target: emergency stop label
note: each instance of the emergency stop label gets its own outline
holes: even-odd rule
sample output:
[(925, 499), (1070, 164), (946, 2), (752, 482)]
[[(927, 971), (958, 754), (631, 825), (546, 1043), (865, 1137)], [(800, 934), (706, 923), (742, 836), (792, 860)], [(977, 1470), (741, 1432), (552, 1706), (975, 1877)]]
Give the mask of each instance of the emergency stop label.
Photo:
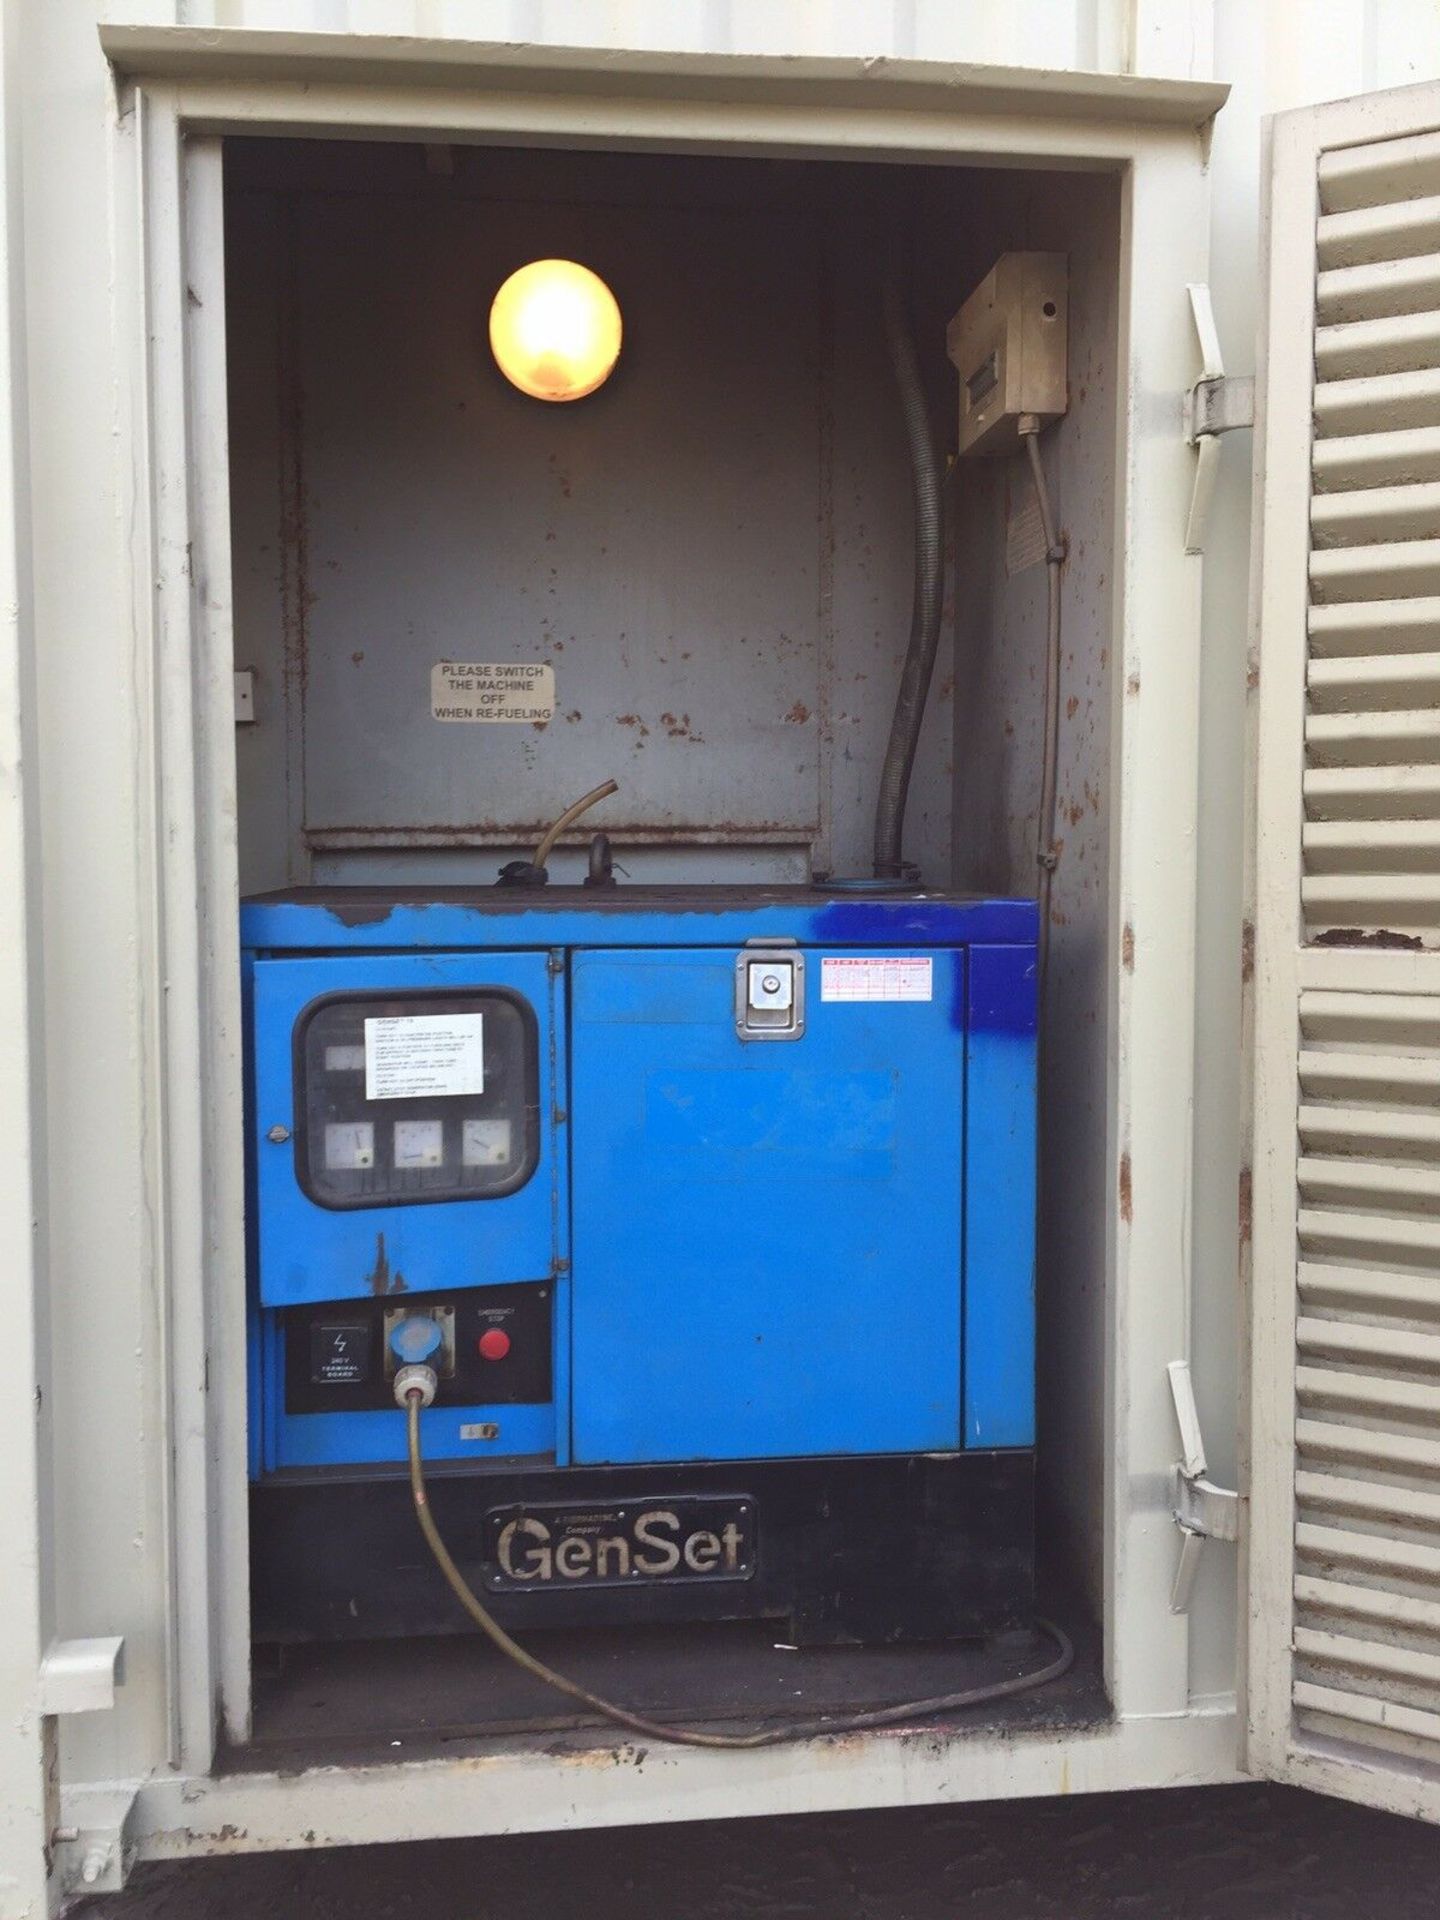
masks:
[(364, 1022), (366, 1100), (404, 1099), (429, 1096), (478, 1095), (484, 1091), (483, 1013), (366, 1018)]
[(930, 956), (822, 956), (821, 967), (821, 1001), (852, 1002), (930, 1002), (933, 998), (933, 964)]
[(547, 663), (471, 663), (443, 661), (432, 666), (431, 681), (432, 716), (437, 721), (547, 724), (553, 717), (556, 704), (555, 668)]

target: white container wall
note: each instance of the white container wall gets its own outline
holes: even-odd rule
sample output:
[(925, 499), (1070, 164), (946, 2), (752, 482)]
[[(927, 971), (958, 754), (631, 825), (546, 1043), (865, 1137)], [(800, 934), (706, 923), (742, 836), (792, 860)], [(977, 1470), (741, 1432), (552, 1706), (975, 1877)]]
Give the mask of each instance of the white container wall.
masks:
[[(180, 0), (0, 2), (0, 589), (0, 1213), (0, 1284), (15, 1363), (0, 1425), (9, 1539), (0, 1563), (0, 1920), (43, 1913), (77, 1885), (118, 1886), (129, 1858), (420, 1836), (1221, 1780), (1239, 1766), (1237, 1554), (1210, 1545), (1188, 1615), (1167, 1604), (1178, 1551), (1169, 1468), (1179, 1453), (1164, 1364), (1189, 1359), (1213, 1479), (1237, 1484), (1249, 1229), (1247, 1099), (1250, 471), (1246, 433), (1228, 437), (1201, 557), (1182, 552), (1194, 457), (1183, 436), (1182, 397), (1201, 371), (1184, 288), (1208, 281), (1229, 370), (1252, 372), (1258, 330), (1264, 116), (1299, 105), (1440, 76), (1440, 13), (1426, 0), (794, 0)], [(581, 143), (1112, 170), (1121, 186), (1111, 502), (1095, 518), (1086, 594), (1116, 629), (1104, 724), (1115, 730), (1106, 807), (1121, 849), (1082, 915), (1102, 1021), (1084, 1052), (1094, 1169), (1109, 1187), (1066, 1239), (1100, 1291), (1081, 1311), (1077, 1380), (1054, 1382), (1084, 1450), (1059, 1476), (1100, 1485), (1079, 1550), (1103, 1613), (1114, 1722), (1067, 1740), (967, 1734), (743, 1757), (652, 1752), (642, 1769), (530, 1752), (279, 1776), (215, 1772), (217, 1715), (242, 1734), (247, 1718), (242, 1363), (230, 1317), (241, 1278), (234, 809), (219, 137), (239, 130), (514, 144)]]

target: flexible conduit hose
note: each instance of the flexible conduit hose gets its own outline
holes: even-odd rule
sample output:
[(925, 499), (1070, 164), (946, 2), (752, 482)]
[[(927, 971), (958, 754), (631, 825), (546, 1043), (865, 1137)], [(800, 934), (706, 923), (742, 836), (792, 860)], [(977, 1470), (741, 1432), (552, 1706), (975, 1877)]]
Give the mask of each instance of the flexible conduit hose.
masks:
[(420, 1424), (425, 1395), (418, 1386), (406, 1393), (407, 1433), (410, 1483), (415, 1512), (423, 1535), (448, 1585), (467, 1614), (500, 1652), (534, 1678), (609, 1721), (645, 1738), (700, 1748), (743, 1751), (928, 1718), (998, 1700), (1036, 1688), (1063, 1675), (1074, 1661), (1073, 1645), (1061, 1628), (1047, 1621), (1039, 1622), (1057, 1647), (1056, 1657), (1040, 1668), (1015, 1677), (968, 1690), (832, 1718), (763, 1729), (745, 1734), (713, 1733), (654, 1721), (596, 1694), (535, 1658), (510, 1636), (477, 1597), (447, 1549), (430, 1509), (425, 1485)]
[(1047, 626), (1041, 788), (1037, 827), (1036, 857), (1038, 866), (1039, 940), (1039, 984), (1043, 990), (1048, 960), (1052, 883), (1057, 860), (1056, 833), (1061, 655), (1061, 570), (1066, 557), (1066, 544), (1056, 527), (1040, 451), (1037, 423), (1021, 429), (1035, 489), (1046, 547), (1047, 579)]
[(912, 475), (915, 527), (915, 565), (910, 636), (880, 779), (875, 818), (874, 871), (877, 878), (900, 878), (904, 871), (902, 856), (903, 827), (910, 781), (939, 642), (944, 590), (943, 471), (931, 427), (918, 358), (897, 276), (889, 278), (883, 292), (884, 326), (908, 441)]

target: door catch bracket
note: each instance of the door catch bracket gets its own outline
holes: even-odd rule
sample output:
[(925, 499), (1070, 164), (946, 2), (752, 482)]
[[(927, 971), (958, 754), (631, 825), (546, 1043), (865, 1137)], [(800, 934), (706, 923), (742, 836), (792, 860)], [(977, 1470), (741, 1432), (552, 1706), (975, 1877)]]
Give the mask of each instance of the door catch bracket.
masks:
[(1210, 1480), (1188, 1360), (1169, 1362), (1167, 1369), (1181, 1441), (1182, 1457), (1174, 1466), (1173, 1517), (1183, 1540), (1171, 1593), (1170, 1611), (1179, 1615), (1188, 1611), (1205, 1543), (1209, 1540), (1238, 1541), (1240, 1497), (1236, 1490), (1220, 1487)]

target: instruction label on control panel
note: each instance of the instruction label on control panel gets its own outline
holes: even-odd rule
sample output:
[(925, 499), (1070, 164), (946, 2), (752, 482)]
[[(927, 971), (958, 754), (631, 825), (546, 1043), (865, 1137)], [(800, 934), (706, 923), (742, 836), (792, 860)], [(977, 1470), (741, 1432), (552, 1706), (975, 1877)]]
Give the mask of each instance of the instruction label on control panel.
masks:
[(431, 714), (436, 721), (529, 723), (542, 725), (553, 718), (556, 702), (555, 670), (549, 663), (471, 663), (442, 661), (431, 667)]
[(822, 956), (821, 967), (821, 1001), (854, 1002), (930, 1002), (933, 998), (933, 964), (930, 956)]
[(402, 1099), (429, 1096), (478, 1095), (484, 1091), (483, 1013), (369, 1017), (364, 1022), (366, 1100)]

